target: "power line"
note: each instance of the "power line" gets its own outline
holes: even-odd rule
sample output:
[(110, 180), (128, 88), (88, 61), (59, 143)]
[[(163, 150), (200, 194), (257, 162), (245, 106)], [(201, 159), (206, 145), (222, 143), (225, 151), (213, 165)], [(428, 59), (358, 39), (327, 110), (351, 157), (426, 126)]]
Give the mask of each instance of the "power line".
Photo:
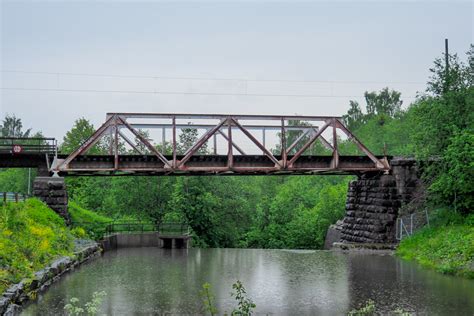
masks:
[[(173, 95), (190, 95), (213, 96), (237, 96), (260, 97), (287, 97), (310, 98), (354, 98), (365, 97), (362, 95), (323, 95), (301, 94), (268, 94), (246, 93), (230, 93), (208, 92), (198, 92), (164, 91), (149, 91), (127, 90), (107, 90), (85, 89), (71, 89), (49, 88), (36, 88), (2, 87), (1, 90), (22, 91), (32, 91), (55, 92), (66, 92), (89, 93), (112, 93), (135, 94), (150, 94)], [(411, 96), (402, 98), (414, 99), (417, 97)]]
[(401, 84), (420, 85), (424, 85), (426, 82), (417, 82), (377, 81), (349, 81), (327, 80), (298, 80), (276, 79), (259, 79), (237, 78), (207, 77), (177, 76), (171, 76), (151, 75), (147, 76), (143, 75), (131, 75), (109, 74), (76, 73), (68, 72), (54, 72), (32, 71), (10, 70), (1, 70), (1, 72), (6, 73), (36, 74), (46, 75), (65, 76), (101, 77), (116, 78), (148, 79), (180, 80), (210, 81), (230, 81), (253, 82), (270, 82), (293, 83), (320, 83), (343, 84)]

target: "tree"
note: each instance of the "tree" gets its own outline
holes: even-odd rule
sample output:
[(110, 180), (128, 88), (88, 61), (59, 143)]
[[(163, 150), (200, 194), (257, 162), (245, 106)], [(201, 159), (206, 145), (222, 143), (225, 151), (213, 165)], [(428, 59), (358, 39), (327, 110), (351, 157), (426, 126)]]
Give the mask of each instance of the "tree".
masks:
[(353, 131), (359, 128), (372, 119), (376, 119), (378, 125), (383, 126), (388, 121), (393, 118), (400, 116), (402, 112), (401, 107), (402, 103), (400, 91), (391, 90), (387, 87), (378, 92), (370, 92), (366, 91), (364, 95), (366, 103), (366, 111), (364, 115), (357, 101), (350, 100), (350, 108), (347, 113), (343, 117), (344, 122), (349, 129)]
[[(188, 150), (197, 142), (198, 138), (198, 130), (194, 128), (183, 128), (179, 137), (179, 141), (177, 145), (177, 150), (178, 154), (185, 154), (187, 150)], [(208, 151), (208, 147), (207, 142), (196, 152), (199, 153), (207, 153)]]
[(31, 128), (30, 128), (25, 131), (22, 130), (23, 126), (20, 118), (18, 118), (14, 115), (6, 115), (6, 116), (3, 120), (2, 124), (0, 126), (0, 135), (3, 137), (29, 137), (30, 133), (31, 133)]
[(361, 126), (365, 121), (365, 117), (357, 101), (350, 100), (350, 107), (347, 113), (348, 114), (343, 115), (343, 120), (345, 125), (351, 130), (355, 130)]
[[(366, 105), (367, 118), (369, 119), (375, 116), (387, 116), (393, 118), (400, 113), (401, 109), (402, 102), (400, 99), (401, 93), (397, 91), (393, 90), (389, 90), (388, 87), (383, 89), (379, 92), (366, 92), (364, 94), (367, 106)], [(383, 122), (380, 124), (383, 125)]]
[(450, 140), (451, 142), (443, 154), (442, 160), (444, 169), (430, 187), (431, 191), (436, 194), (439, 200), (438, 202), (445, 203), (447, 202), (462, 213), (470, 213), (474, 208), (474, 176), (474, 135), (473, 130), (465, 130), (455, 134)]
[(425, 181), (429, 184), (430, 193), (429, 198), (437, 205), (451, 206), (455, 205), (465, 212), (471, 212), (474, 201), (471, 194), (472, 182), (469, 177), (472, 160), (472, 136), (474, 132), (474, 90), (472, 79), (474, 71), (474, 63), (473, 59), (474, 49), (472, 44), (467, 54), (469, 63), (462, 63), (456, 55), (449, 56), (449, 68), (446, 72), (445, 64), (439, 58), (435, 60), (427, 90), (427, 94), (423, 95), (409, 110), (412, 116), (411, 130), (415, 153), (419, 160), (427, 162), (423, 174)]
[(469, 50), (467, 53), (467, 64), (465, 64), (459, 60), (457, 54), (452, 55), (448, 53), (448, 65), (446, 65), (446, 56), (435, 59), (434, 66), (430, 68), (431, 76), (428, 82), (426, 91), (434, 96), (439, 97), (445, 95), (449, 92), (462, 92), (474, 85), (474, 46), (472, 43)]
[[(78, 148), (95, 132), (95, 128), (88, 120), (84, 118), (80, 118), (74, 122), (74, 124), (71, 130), (67, 132), (63, 139), (63, 142), (60, 147), (60, 152), (67, 154), (74, 152)], [(103, 154), (107, 152), (107, 147), (103, 140), (101, 140), (88, 151), (89, 154)]]

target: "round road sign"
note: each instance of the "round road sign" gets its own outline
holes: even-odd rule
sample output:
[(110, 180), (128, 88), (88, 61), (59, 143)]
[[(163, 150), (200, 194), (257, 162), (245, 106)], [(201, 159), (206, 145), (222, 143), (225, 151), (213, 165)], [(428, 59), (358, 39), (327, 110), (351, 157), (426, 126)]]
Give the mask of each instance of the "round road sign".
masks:
[(18, 154), (22, 152), (23, 149), (21, 145), (13, 145), (13, 148), (12, 149), (14, 154)]

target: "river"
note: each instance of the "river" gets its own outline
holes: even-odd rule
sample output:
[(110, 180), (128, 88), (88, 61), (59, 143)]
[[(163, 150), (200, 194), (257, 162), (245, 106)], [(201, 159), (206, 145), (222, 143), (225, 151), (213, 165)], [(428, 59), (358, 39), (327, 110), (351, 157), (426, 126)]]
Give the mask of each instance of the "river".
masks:
[(474, 281), (442, 275), (389, 255), (316, 251), (246, 249), (181, 249), (125, 248), (107, 252), (103, 256), (92, 260), (64, 277), (39, 296), (37, 301), (28, 305), (21, 315), (62, 315), (64, 305), (74, 296), (84, 303), (89, 300), (94, 291), (105, 291), (107, 295), (104, 300), (99, 314), (118, 315), (202, 314), (202, 300), (199, 294), (203, 283), (209, 282), (215, 294), (219, 314), (232, 311), (236, 304), (230, 293), (235, 280), (241, 280), (249, 295), (257, 305), (255, 312), (264, 315), (343, 315), (371, 298), (383, 312), (388, 312), (399, 308), (422, 315), (474, 315)]

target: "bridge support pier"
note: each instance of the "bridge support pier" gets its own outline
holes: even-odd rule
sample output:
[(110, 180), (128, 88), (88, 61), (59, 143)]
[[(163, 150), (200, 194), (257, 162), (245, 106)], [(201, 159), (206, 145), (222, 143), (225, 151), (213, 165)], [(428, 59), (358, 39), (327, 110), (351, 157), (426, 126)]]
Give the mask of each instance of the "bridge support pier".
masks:
[(64, 178), (54, 177), (36, 177), (34, 181), (33, 188), (33, 195), (38, 198), (44, 202), (59, 215), (64, 218), (65, 222), (69, 225), (71, 223), (71, 219), (68, 210), (68, 197)]
[(341, 241), (345, 242), (366, 243), (396, 243), (396, 220), (399, 215), (399, 211), (401, 206), (411, 201), (415, 193), (421, 186), (418, 173), (418, 168), (415, 160), (399, 158), (391, 161), (392, 170), (390, 174), (384, 175), (375, 175), (367, 174), (362, 176), (357, 180), (350, 182), (348, 192), (346, 206), (346, 213), (344, 219), (337, 228), (333, 227), (332, 229), (339, 234)]

